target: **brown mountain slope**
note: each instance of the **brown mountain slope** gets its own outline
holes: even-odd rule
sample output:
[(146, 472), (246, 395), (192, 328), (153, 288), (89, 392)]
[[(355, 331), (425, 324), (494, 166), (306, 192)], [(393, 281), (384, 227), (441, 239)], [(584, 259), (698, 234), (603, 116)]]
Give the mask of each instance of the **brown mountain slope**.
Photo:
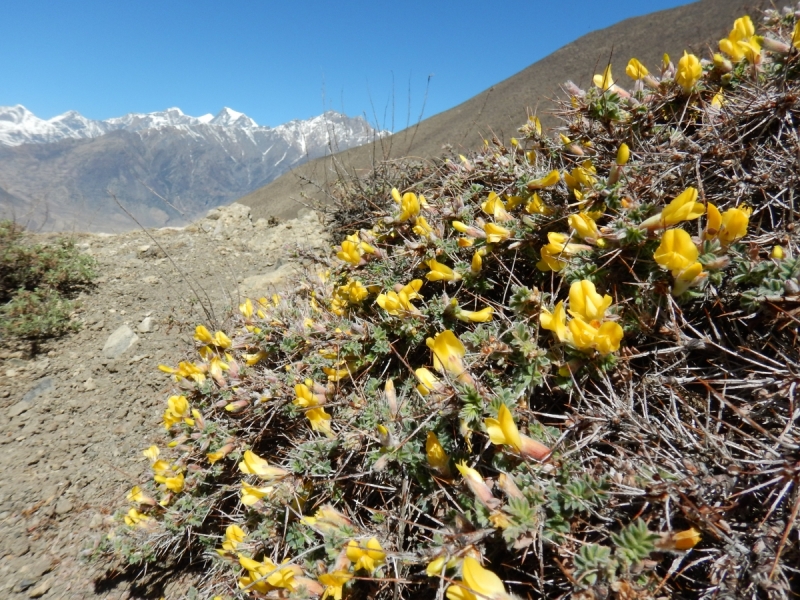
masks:
[(768, 0), (702, 0), (696, 3), (625, 20), (610, 27), (587, 34), (518, 73), (459, 105), (382, 140), (307, 163), (237, 201), (252, 207), (254, 218), (273, 216), (288, 218), (294, 216), (310, 198), (320, 200), (325, 196), (320, 187), (336, 179), (336, 168), (362, 174), (368, 172), (376, 160), (408, 156), (431, 157), (438, 155), (446, 143), (458, 149), (474, 148), (492, 131), (502, 139), (508, 139), (527, 118), (526, 110), (536, 108), (546, 127), (557, 123), (547, 112), (562, 83), (570, 79), (584, 87), (590, 85), (592, 74), (602, 71), (610, 57), (616, 78), (625, 86), (632, 83), (623, 73), (627, 62), (633, 55), (654, 71), (659, 66), (664, 51), (677, 58), (685, 48), (708, 57), (710, 47), (716, 48), (717, 40), (727, 35), (735, 19), (747, 13), (756, 18), (759, 9), (769, 8), (772, 3)]

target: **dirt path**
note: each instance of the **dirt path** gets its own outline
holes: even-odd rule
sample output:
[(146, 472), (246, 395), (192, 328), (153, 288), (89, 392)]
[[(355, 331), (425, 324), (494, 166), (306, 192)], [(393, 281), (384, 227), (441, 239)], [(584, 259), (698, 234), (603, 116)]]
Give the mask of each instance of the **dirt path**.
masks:
[[(140, 453), (162, 432), (161, 417), (171, 381), (157, 370), (158, 364), (176, 364), (191, 347), (191, 333), (195, 324), (208, 322), (191, 287), (219, 319), (238, 301), (238, 293), (254, 296), (269, 291), (273, 285), (290, 285), (299, 262), (288, 258), (298, 246), (313, 250), (330, 246), (314, 214), (272, 227), (262, 219), (253, 225), (247, 207), (233, 204), (186, 228), (150, 231), (158, 245), (143, 232), (114, 235), (80, 235), (77, 240), (80, 248), (97, 258), (99, 275), (95, 289), (82, 296), (77, 318), (84, 325), (78, 333), (44, 345), (34, 357), (27, 356), (25, 347), (0, 345), (0, 596), (7, 598), (132, 598), (129, 581), (99, 592), (93, 582), (103, 571), (84, 558), (108, 530), (114, 513), (125, 505), (125, 495), (132, 485), (147, 477), (147, 460)], [(179, 276), (176, 266), (188, 277)]]

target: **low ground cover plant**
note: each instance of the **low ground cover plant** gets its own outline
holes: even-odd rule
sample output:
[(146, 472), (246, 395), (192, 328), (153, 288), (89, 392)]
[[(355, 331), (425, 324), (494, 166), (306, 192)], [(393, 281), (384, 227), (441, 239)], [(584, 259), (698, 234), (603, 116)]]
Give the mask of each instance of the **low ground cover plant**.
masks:
[(89, 285), (95, 276), (93, 258), (79, 252), (72, 240), (65, 238), (58, 239), (52, 244), (35, 244), (23, 227), (10, 220), (1, 220), (0, 225), (0, 337), (34, 340), (56, 337), (74, 329), (77, 325), (69, 318), (74, 306), (71, 299), (77, 291)]
[[(346, 227), (331, 258), (289, 295), (244, 300), (234, 325), (215, 331), (196, 326), (197, 355), (161, 367), (175, 382), (163, 416), (165, 439), (143, 450), (153, 477), (132, 487), (116, 528), (97, 553), (134, 569), (195, 567), (202, 575), (192, 593), (203, 598), (527, 598), (788, 597), (798, 589), (800, 442), (797, 404), (800, 249), (796, 232), (800, 109), (800, 26), (793, 11), (768, 13), (758, 34), (750, 17), (739, 18), (713, 58), (665, 57), (660, 66), (628, 62), (626, 90), (606, 68), (587, 91), (568, 83), (561, 130), (550, 136), (533, 116), (510, 141), (487, 140), (483, 150), (420, 168), (412, 181), (397, 164), (342, 196), (335, 222)], [(380, 184), (394, 175), (405, 182), (401, 190)]]

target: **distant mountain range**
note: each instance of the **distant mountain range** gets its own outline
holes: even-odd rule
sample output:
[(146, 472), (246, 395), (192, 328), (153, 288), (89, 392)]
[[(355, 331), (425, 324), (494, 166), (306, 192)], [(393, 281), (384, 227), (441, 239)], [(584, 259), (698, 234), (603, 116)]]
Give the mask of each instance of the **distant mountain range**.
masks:
[(353, 118), (331, 111), (306, 121), (296, 120), (273, 128), (261, 126), (245, 114), (224, 107), (216, 116), (191, 117), (177, 108), (146, 114), (134, 113), (106, 120), (91, 120), (73, 111), (45, 120), (37, 117), (22, 105), (0, 108), (0, 217), (13, 217), (33, 229), (114, 232), (132, 229), (137, 225), (119, 208), (112, 195), (144, 226), (183, 225), (213, 207), (226, 204), (263, 186), (281, 174), (306, 161), (370, 142), (387, 133), (374, 130), (362, 117)]

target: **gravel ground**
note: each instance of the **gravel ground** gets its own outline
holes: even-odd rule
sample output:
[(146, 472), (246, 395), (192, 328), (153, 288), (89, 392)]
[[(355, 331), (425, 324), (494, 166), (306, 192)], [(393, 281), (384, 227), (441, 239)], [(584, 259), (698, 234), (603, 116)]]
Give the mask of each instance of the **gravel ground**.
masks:
[[(274, 226), (262, 219), (252, 224), (248, 207), (236, 204), (210, 212), (208, 217), (186, 228), (111, 235), (77, 235), (78, 247), (96, 258), (99, 275), (94, 288), (81, 296), (75, 317), (83, 325), (78, 333), (44, 344), (31, 356), (29, 346), (0, 341), (0, 596), (7, 598), (134, 598), (131, 581), (96, 583), (107, 577), (106, 566), (90, 563), (86, 558), (113, 523), (113, 513), (126, 506), (125, 495), (132, 485), (149, 477), (148, 463), (140, 451), (163, 436), (161, 417), (171, 381), (157, 370), (158, 364), (176, 364), (192, 347), (191, 334), (196, 323), (210, 324), (201, 307), (201, 302), (220, 320), (243, 295), (256, 296), (290, 284), (306, 262), (291, 257), (299, 248), (322, 253), (331, 243), (314, 213)], [(179, 583), (173, 583), (167, 597), (182, 597)]]

